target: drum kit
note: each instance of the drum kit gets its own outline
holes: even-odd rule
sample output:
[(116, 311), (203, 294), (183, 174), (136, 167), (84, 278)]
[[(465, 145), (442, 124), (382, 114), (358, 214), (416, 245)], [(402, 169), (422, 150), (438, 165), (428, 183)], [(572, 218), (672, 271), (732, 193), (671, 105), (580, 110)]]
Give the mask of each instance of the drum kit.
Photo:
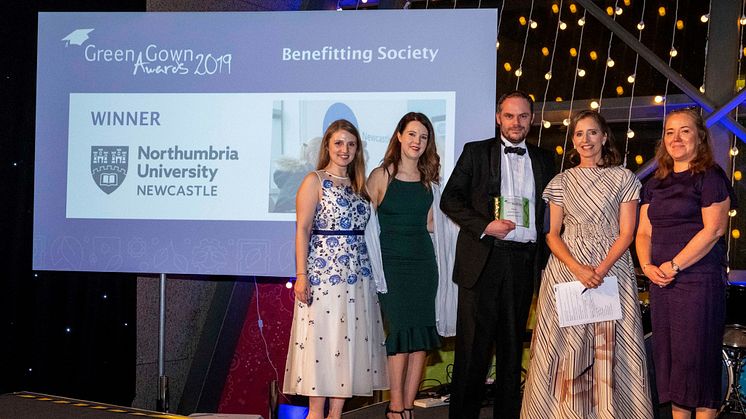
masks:
[(744, 319), (745, 310), (743, 304), (746, 297), (746, 287), (739, 284), (730, 284), (727, 289), (726, 312), (726, 323), (723, 340), (723, 361), (724, 371), (723, 376), (725, 381), (727, 371), (727, 389), (723, 390), (724, 398), (718, 414), (725, 412), (737, 412), (746, 416), (746, 393), (742, 382), (746, 375), (742, 375), (746, 361), (746, 319)]

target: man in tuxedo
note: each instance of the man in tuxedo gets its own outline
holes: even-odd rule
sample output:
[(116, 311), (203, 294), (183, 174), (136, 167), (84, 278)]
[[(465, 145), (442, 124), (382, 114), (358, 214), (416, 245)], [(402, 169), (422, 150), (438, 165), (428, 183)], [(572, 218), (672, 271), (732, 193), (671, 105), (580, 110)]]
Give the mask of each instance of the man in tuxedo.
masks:
[(478, 419), (493, 348), (496, 356), (494, 418), (518, 418), (521, 404), (520, 384), (522, 354), (526, 323), (535, 283), (548, 255), (543, 233), (545, 206), (541, 194), (555, 173), (552, 153), (526, 142), (533, 115), (533, 100), (520, 90), (504, 94), (498, 101), (496, 118), (500, 133), (495, 138), (467, 143), (443, 192), (440, 205), (444, 213), (460, 226), (457, 242), (453, 279), (459, 289), (455, 355), (449, 419)]

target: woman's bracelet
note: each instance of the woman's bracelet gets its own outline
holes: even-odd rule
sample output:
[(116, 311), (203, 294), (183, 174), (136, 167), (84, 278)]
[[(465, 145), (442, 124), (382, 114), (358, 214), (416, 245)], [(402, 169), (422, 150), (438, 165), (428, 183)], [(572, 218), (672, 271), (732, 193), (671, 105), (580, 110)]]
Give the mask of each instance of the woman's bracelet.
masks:
[(296, 274), (296, 278), (298, 276), (306, 276), (306, 273), (302, 272), (297, 272)]

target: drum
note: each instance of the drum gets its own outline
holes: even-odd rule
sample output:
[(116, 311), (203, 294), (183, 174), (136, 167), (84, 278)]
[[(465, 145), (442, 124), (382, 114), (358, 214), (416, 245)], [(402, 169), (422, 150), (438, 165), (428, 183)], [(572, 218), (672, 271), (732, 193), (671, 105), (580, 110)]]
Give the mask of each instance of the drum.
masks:
[(723, 403), (720, 411), (741, 411), (746, 401), (746, 373), (744, 373), (744, 365), (746, 365), (746, 327), (736, 324), (730, 324), (725, 326), (723, 341), (722, 357), (723, 365)]
[(746, 327), (739, 324), (727, 324), (725, 328), (723, 339), (723, 346), (731, 348), (739, 348), (746, 351)]
[(735, 324), (746, 325), (746, 282), (730, 282), (726, 290), (726, 324)]

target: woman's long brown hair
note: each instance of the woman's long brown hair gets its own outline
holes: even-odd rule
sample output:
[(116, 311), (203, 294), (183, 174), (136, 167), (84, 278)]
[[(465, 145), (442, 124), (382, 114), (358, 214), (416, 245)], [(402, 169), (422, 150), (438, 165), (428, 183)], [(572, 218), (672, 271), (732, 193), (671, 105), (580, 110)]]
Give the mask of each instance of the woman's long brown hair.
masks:
[(382, 163), (382, 167), (386, 170), (391, 166), (390, 180), (394, 178), (398, 172), (398, 167), (401, 160), (401, 144), (398, 136), (403, 134), (407, 124), (413, 121), (417, 121), (423, 124), (426, 128), (428, 132), (428, 137), (424, 153), (420, 156), (417, 163), (417, 167), (420, 174), (421, 182), (429, 189), (431, 183), (439, 184), (440, 172), (440, 159), (436, 149), (434, 128), (432, 124), (427, 116), (421, 113), (415, 112), (409, 112), (400, 119), (387, 147)]
[[(710, 137), (709, 131), (706, 127), (705, 122), (697, 108), (682, 108), (671, 111), (666, 117), (664, 124), (664, 138), (665, 136), (665, 124), (672, 115), (686, 115), (691, 118), (697, 131), (699, 142), (694, 159), (689, 163), (689, 170), (693, 173), (699, 173), (714, 165), (713, 154), (709, 139)], [(662, 138), (659, 143), (655, 156), (658, 166), (654, 174), (654, 178), (662, 179), (668, 176), (673, 170), (673, 160), (666, 148), (664, 139)]]

